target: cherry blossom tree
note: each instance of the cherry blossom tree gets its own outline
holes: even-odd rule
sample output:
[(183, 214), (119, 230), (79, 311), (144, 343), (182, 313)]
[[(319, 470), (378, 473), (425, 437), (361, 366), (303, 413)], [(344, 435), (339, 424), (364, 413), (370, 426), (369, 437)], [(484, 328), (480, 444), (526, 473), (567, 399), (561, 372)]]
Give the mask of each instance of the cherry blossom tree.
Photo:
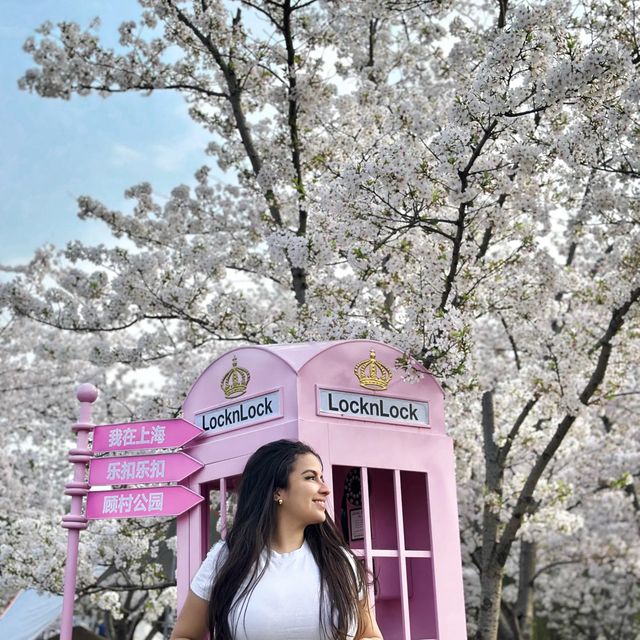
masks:
[[(209, 154), (230, 179), (222, 184), (207, 165), (196, 172), (194, 186), (180, 185), (164, 200), (146, 183), (129, 188), (130, 211), (114, 211), (89, 196), (78, 199), (80, 217), (102, 220), (123, 243), (111, 248), (72, 241), (64, 250), (45, 248), (0, 290), (3, 312), (50, 336), (52, 368), (78, 361), (103, 379), (109, 397), (132, 399), (132, 414), (176, 411), (192, 379), (216, 353), (231, 344), (370, 337), (398, 345), (406, 355), (397, 364), (410, 379), (418, 361), (443, 380), (447, 389), (450, 430), (456, 441), (470, 634), (479, 639), (530, 638), (535, 615), (561, 636), (634, 638), (638, 628), (640, 562), (632, 539), (638, 535), (638, 313), (640, 257), (638, 75), (639, 53), (635, 0), (548, 0), (496, 3), (382, 0), (341, 3), (317, 0), (214, 1), (141, 0), (141, 19), (121, 25), (118, 49), (101, 45), (97, 20), (86, 29), (72, 23), (43, 24), (24, 46), (37, 66), (20, 79), (21, 87), (44, 97), (162, 91), (182, 92), (191, 116), (210, 133)], [(125, 380), (152, 369), (165, 386), (144, 400)]]
[[(70, 426), (78, 419), (74, 390), (80, 380), (89, 380), (105, 391), (96, 407), (96, 420), (130, 420), (134, 416), (127, 404), (138, 404), (134, 384), (118, 384), (118, 397), (108, 396), (108, 390), (113, 387), (102, 368), (87, 362), (84, 352), (86, 342), (81, 336), (63, 333), (45, 325), (13, 316), (5, 308), (0, 325), (0, 400), (4, 409), (0, 422), (0, 444), (3, 454), (0, 464), (3, 479), (0, 497), (0, 558), (2, 565), (0, 600), (6, 605), (20, 588), (33, 587), (61, 593), (68, 535), (60, 525), (62, 516), (70, 507), (62, 492), (71, 470), (66, 454), (76, 444)], [(92, 523), (82, 544), (78, 570), (77, 610), (100, 616), (101, 610), (111, 637), (130, 638), (142, 619), (159, 629), (175, 603), (175, 580), (165, 566), (172, 556), (167, 522), (110, 521)]]

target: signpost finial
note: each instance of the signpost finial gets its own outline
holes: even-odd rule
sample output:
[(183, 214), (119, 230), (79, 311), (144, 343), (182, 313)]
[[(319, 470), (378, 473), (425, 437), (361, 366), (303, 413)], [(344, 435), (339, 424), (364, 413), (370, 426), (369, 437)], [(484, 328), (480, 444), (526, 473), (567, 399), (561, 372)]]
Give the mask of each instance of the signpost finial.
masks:
[(76, 395), (77, 399), (82, 402), (94, 403), (98, 396), (98, 392), (97, 388), (93, 385), (89, 383), (83, 383), (78, 387), (76, 391)]

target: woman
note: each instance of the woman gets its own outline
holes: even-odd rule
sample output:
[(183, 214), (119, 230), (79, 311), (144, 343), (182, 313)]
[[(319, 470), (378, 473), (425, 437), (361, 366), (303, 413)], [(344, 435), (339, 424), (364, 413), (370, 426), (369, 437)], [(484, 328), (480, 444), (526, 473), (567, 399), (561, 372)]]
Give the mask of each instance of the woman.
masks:
[(367, 600), (365, 571), (350, 552), (326, 510), (326, 499), (330, 492), (324, 480), (321, 459), (309, 446), (298, 441), (280, 440), (263, 446), (248, 459), (239, 488), (237, 509), (233, 525), (225, 541), (214, 545), (191, 584), (191, 588), (171, 636), (171, 640), (201, 640), (207, 630), (215, 640), (383, 640)]

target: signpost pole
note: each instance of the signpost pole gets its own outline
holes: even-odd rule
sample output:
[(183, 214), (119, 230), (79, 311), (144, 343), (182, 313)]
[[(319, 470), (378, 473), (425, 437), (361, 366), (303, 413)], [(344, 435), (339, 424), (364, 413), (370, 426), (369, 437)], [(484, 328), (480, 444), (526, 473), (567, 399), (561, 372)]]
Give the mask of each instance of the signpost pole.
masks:
[(72, 635), (79, 540), (80, 530), (87, 528), (87, 519), (82, 513), (82, 507), (83, 499), (89, 491), (90, 486), (86, 479), (86, 466), (92, 456), (92, 451), (88, 447), (89, 434), (94, 426), (91, 420), (91, 404), (97, 399), (98, 393), (97, 389), (91, 384), (81, 384), (77, 391), (76, 396), (80, 403), (79, 420), (71, 429), (77, 434), (77, 443), (76, 448), (69, 451), (69, 461), (74, 464), (74, 479), (65, 485), (65, 494), (71, 496), (71, 503), (70, 512), (62, 518), (62, 526), (68, 530), (68, 540), (64, 582), (63, 605), (61, 617), (60, 640), (72, 640)]

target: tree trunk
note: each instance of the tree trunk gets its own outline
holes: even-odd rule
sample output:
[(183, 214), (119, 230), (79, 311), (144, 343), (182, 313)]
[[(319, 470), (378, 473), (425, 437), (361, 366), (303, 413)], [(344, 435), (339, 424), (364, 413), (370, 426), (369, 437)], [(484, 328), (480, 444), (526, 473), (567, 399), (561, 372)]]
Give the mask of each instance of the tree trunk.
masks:
[(494, 564), (488, 571), (484, 572), (481, 578), (481, 589), (482, 597), (479, 616), (478, 627), (475, 640), (497, 640), (500, 614), (500, 605), (501, 601), (503, 572), (502, 568)]
[(503, 574), (503, 568), (498, 561), (496, 551), (499, 523), (499, 509), (496, 504), (502, 500), (502, 491), (503, 475), (499, 459), (499, 450), (494, 440), (495, 422), (493, 400), (493, 391), (486, 391), (482, 398), (482, 413), (483, 443), (485, 463), (485, 502), (483, 510), (483, 533), (481, 567), (481, 602), (476, 640), (497, 640), (499, 624)]
[(537, 543), (522, 541), (521, 543), (519, 559), (519, 571), (518, 594), (515, 610), (515, 614), (520, 632), (520, 640), (531, 640), (533, 636), (533, 621), (534, 597), (533, 576), (535, 575), (536, 565)]

